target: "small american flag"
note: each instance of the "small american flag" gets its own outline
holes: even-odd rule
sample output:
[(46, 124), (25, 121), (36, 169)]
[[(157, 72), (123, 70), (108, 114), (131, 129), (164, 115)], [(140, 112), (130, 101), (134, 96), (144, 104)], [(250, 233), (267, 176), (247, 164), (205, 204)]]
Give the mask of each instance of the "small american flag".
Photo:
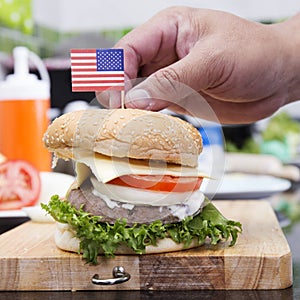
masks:
[(71, 69), (72, 91), (103, 91), (107, 89), (119, 90), (120, 91), (124, 90), (124, 58), (123, 49), (71, 49)]

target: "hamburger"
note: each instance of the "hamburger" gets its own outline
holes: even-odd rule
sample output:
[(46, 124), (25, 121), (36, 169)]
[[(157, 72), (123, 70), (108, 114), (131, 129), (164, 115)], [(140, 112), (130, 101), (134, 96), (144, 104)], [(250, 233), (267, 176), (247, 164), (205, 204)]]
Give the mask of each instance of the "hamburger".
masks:
[(198, 158), (202, 150), (202, 139), (199, 131), (189, 123), (179, 118), (161, 113), (134, 109), (102, 109), (98, 108), (67, 113), (54, 120), (49, 126), (43, 139), (46, 148), (54, 154), (54, 161), (59, 158), (73, 161), (76, 174), (76, 179), (63, 199), (55, 194), (48, 203), (41, 206), (58, 222), (55, 237), (56, 245), (63, 250), (81, 253), (87, 262), (96, 263), (99, 253), (111, 257), (117, 254), (146, 254), (176, 251), (199, 246), (206, 242), (216, 244), (222, 240), (230, 240), (230, 246), (234, 245), (241, 230), (241, 223), (226, 219), (200, 190), (203, 179), (207, 176), (201, 172), (198, 166)]

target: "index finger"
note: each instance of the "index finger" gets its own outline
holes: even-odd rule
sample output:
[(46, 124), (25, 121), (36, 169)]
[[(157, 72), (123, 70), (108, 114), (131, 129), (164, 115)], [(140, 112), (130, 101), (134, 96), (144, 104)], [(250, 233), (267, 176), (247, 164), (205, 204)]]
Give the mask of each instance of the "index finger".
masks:
[(131, 80), (140, 76), (143, 77), (148, 76), (157, 70), (173, 63), (177, 59), (176, 50), (177, 27), (175, 18), (166, 17), (165, 12), (163, 12), (158, 14), (142, 25), (134, 29), (117, 42), (114, 48), (124, 48), (125, 71), (127, 78)]

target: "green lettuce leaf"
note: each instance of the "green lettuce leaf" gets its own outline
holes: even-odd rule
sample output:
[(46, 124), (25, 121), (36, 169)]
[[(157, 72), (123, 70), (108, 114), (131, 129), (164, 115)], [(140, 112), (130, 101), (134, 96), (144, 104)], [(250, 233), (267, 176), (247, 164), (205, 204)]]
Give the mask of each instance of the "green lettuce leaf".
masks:
[(195, 238), (201, 246), (208, 237), (210, 239), (210, 243), (214, 245), (222, 240), (226, 241), (231, 238), (230, 246), (233, 246), (236, 242), (238, 235), (242, 230), (242, 225), (238, 222), (226, 219), (207, 198), (208, 203), (203, 209), (201, 213), (193, 217), (188, 217), (178, 223), (164, 224), (160, 221), (155, 221), (150, 224), (136, 224), (132, 227), (128, 227), (125, 219), (117, 219), (114, 225), (106, 222), (101, 222), (101, 216), (93, 216), (83, 210), (83, 206), (78, 210), (68, 202), (60, 199), (56, 194), (51, 199), (48, 204), (41, 204), (42, 208), (48, 212), (57, 222), (69, 224), (80, 241), (80, 246), (78, 252), (83, 254), (83, 258), (89, 263), (96, 264), (99, 251), (102, 250), (107, 257), (113, 257), (118, 247), (124, 243), (138, 254), (144, 254), (146, 246), (151, 245), (156, 246), (158, 240), (167, 237), (171, 238), (178, 243), (183, 243), (187, 248)]

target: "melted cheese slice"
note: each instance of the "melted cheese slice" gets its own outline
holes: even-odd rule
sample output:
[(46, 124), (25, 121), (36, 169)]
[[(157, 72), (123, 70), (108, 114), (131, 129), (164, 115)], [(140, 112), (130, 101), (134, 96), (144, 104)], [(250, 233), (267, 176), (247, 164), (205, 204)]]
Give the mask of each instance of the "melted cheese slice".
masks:
[(174, 164), (169, 164), (159, 161), (155, 161), (137, 160), (125, 158), (118, 158), (105, 156), (97, 153), (85, 152), (76, 153), (76, 168), (78, 184), (80, 185), (90, 174), (90, 169), (100, 182), (105, 183), (118, 177), (125, 175), (162, 175), (160, 176), (168, 175), (182, 177), (209, 177), (198, 169)]

